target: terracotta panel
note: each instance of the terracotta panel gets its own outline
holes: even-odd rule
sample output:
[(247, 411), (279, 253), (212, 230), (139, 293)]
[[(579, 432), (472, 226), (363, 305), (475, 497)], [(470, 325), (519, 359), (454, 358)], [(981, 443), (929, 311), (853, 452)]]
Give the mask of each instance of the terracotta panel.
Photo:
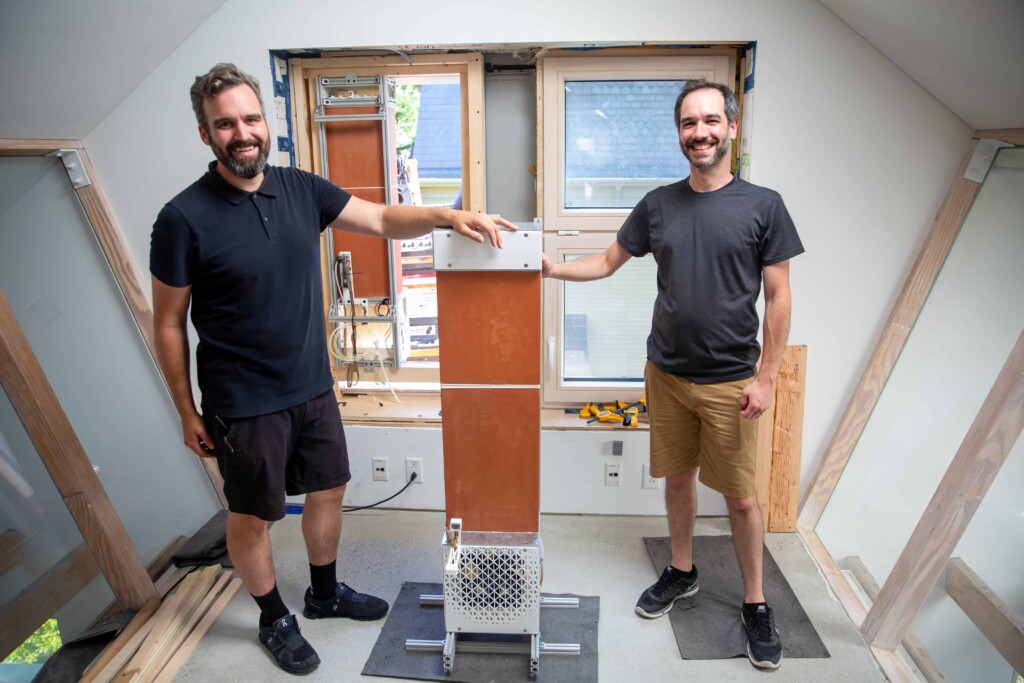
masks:
[[(325, 138), (328, 154), (329, 176), (332, 182), (342, 187), (382, 187), (384, 182), (383, 136), (381, 122), (376, 120), (362, 121), (340, 121), (324, 123)], [(377, 108), (331, 108), (324, 111), (329, 115), (344, 115), (373, 114), (377, 113)]]
[(495, 384), (540, 385), (541, 333), (541, 276), (539, 272), (437, 272), (439, 345), (440, 351), (440, 380), (442, 384)]
[(540, 389), (501, 389), (441, 389), (445, 482), (446, 518), (462, 517), (464, 530), (475, 531), (537, 532), (539, 523), (540, 468), (539, 459), (540, 437)]

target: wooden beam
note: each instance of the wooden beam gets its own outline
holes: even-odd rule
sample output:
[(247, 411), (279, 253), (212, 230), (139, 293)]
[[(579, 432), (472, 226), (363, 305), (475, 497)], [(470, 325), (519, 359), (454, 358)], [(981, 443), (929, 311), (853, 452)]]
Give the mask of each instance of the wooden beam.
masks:
[(24, 538), (18, 529), (9, 528), (0, 533), (0, 575), (1, 577), (24, 560), (24, 553), (21, 547)]
[[(929, 683), (947, 683), (951, 681), (935, 662), (930, 653), (923, 643), (916, 635), (913, 630), (908, 628), (907, 632), (901, 644), (920, 672)], [(846, 566), (856, 579), (868, 597), (872, 602), (876, 599), (880, 591), (880, 587), (873, 576), (858, 556), (851, 556), (846, 559)]]
[(0, 139), (0, 156), (45, 156), (61, 149), (81, 149), (83, 145), (78, 141), (71, 140), (43, 139)]
[(137, 643), (134, 648), (125, 647), (133, 642), (138, 643), (144, 638), (151, 626), (150, 618), (157, 610), (161, 603), (160, 598), (153, 598), (140, 610), (134, 616), (129, 623), (86, 669), (79, 683), (94, 683), (99, 680), (110, 680), (114, 672), (119, 669), (137, 649)]
[(1007, 604), (995, 594), (987, 584), (970, 569), (961, 558), (952, 558), (947, 566), (946, 591), (1017, 673), (1024, 670), (1024, 619), (1012, 612)]
[(817, 524), (889, 377), (979, 188), (980, 184), (963, 177), (977, 146), (977, 140), (971, 140), (937, 217), (883, 329), (870, 360), (865, 368), (833, 436), (822, 457), (816, 474), (800, 511), (798, 522), (802, 528), (813, 529)]
[(1012, 144), (1018, 146), (1024, 145), (1024, 128), (1017, 128), (1015, 129), (995, 129), (979, 130), (975, 132), (975, 137), (982, 139), (998, 139)]
[(859, 598), (842, 573), (840, 569), (821, 541), (817, 534), (812, 530), (799, 529), (798, 533), (813, 558), (820, 569), (828, 584), (846, 612), (854, 626), (859, 627), (866, 615), (866, 610)]
[(938, 578), (1024, 426), (1024, 330), (1015, 345), (949, 467), (867, 616), (861, 629), (866, 641), (873, 647), (895, 650)]
[(775, 391), (775, 408), (772, 435), (768, 530), (772, 532), (791, 532), (796, 530), (796, 525), (799, 495), (807, 353), (807, 347), (802, 345), (785, 347)]
[(83, 543), (74, 548), (0, 609), (0, 660), (17, 648), (71, 599), (76, 595), (99, 574), (99, 568), (87, 545)]
[(30, 346), (5, 296), (0, 291), (0, 380), (43, 462), (110, 585), (119, 604), (125, 609), (138, 609), (156, 594), (156, 590), (134, 546), (92, 467), (91, 463)]

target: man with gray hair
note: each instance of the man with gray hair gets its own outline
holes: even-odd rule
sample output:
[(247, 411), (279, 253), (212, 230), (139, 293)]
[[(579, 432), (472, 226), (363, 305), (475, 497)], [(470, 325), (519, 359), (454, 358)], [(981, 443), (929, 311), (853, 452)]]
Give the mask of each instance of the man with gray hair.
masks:
[[(673, 558), (656, 583), (643, 592), (634, 611), (644, 619), (666, 615), (677, 600), (697, 595), (699, 587), (692, 552), (698, 480), (725, 496), (744, 589), (741, 622), (747, 638), (747, 656), (756, 667), (775, 669), (782, 661), (781, 643), (762, 589), (763, 523), (756, 496), (754, 473), (758, 418), (768, 409), (787, 339), (790, 321), (789, 259), (804, 251), (796, 230), (779, 193), (747, 183), (730, 172), (730, 150), (738, 129), (738, 105), (733, 91), (721, 84), (698, 80), (686, 82), (675, 103), (674, 116), (681, 151), (691, 165), (688, 179), (650, 191), (632, 211), (612, 244), (603, 252), (557, 265), (544, 258), (544, 276), (573, 281), (588, 281), (613, 275), (629, 258), (653, 254), (658, 272), (651, 333), (648, 339), (645, 385), (650, 421), (650, 474), (666, 478), (666, 503)], [(755, 306), (763, 283), (765, 295), (763, 350), (756, 340), (759, 322)]]
[[(306, 494), (301, 528), (308, 553), (311, 583), (305, 594), (303, 614), (309, 619), (335, 617), (374, 621), (387, 615), (388, 603), (337, 581), (336, 570), (343, 496), (350, 474), (345, 438), (334, 394), (325, 335), (320, 267), (320, 233), (328, 227), (384, 238), (405, 239), (425, 234), (437, 225), (449, 225), (469, 239), (501, 247), (500, 226), (515, 229), (505, 220), (452, 209), (380, 205), (361, 200), (321, 178), (301, 170), (267, 165), (271, 142), (257, 80), (230, 64), (219, 64), (196, 80), (190, 92), (200, 138), (216, 156), (205, 175), (164, 205), (153, 228), (150, 254), (157, 356), (180, 418), (185, 445), (201, 457), (215, 457), (224, 479), (224, 494), (228, 502), (227, 543), (232, 563), (261, 610), (258, 638), (283, 670), (297, 675), (312, 672), (321, 662), (278, 593), (267, 524), (284, 517), (286, 495)], [(200, 339), (195, 358), (202, 403), (198, 411), (191, 388), (186, 318), (190, 305), (192, 321)]]

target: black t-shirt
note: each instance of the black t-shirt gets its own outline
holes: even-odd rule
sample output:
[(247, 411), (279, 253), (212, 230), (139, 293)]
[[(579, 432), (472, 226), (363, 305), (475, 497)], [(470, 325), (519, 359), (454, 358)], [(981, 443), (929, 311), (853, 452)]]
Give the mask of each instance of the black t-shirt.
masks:
[(323, 318), (320, 264), (320, 233), (345, 207), (351, 195), (320, 177), (296, 169), (267, 166), (262, 187), (251, 193), (234, 188), (217, 173), (213, 162), (208, 173), (165, 205), (155, 222), (151, 240), (150, 271), (158, 280), (172, 287), (191, 287), (191, 318), (199, 337), (196, 366), (204, 411), (231, 417), (246, 417), (274, 412), (301, 403), (327, 391), (332, 384)]
[(755, 305), (761, 289), (763, 266), (779, 263), (805, 251), (780, 194), (736, 178), (720, 189), (702, 194), (691, 190), (687, 179), (649, 192), (634, 209), (616, 236), (619, 244), (630, 256), (639, 257), (652, 252), (657, 264), (657, 290), (647, 356), (660, 370), (701, 383), (726, 382), (753, 376), (761, 349), (756, 338), (759, 324)]

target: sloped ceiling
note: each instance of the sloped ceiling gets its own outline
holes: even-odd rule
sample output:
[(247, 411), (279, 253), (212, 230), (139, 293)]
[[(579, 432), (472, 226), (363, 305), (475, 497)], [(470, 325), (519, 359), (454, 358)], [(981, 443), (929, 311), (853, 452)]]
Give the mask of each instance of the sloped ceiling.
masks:
[(225, 0), (1, 0), (0, 13), (0, 138), (83, 138), (199, 26), (224, 4)]
[(839, 0), (819, 0), (828, 8), (972, 128), (981, 129), (1024, 127), (1024, 0)]
[[(1, 0), (0, 9), (0, 138), (83, 138), (200, 25), (225, 3), (221, 0)], [(819, 0), (829, 9), (974, 129), (1024, 127), (1024, 0)]]

